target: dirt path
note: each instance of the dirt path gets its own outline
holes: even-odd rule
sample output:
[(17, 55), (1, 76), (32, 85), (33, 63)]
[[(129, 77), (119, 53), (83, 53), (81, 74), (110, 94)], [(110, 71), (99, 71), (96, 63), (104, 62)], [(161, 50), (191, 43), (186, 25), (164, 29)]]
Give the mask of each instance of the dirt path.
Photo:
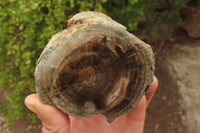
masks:
[(147, 113), (144, 133), (186, 133), (188, 132), (184, 132), (182, 131), (186, 131), (186, 127), (183, 125), (182, 120), (182, 116), (185, 116), (185, 112), (181, 107), (179, 103), (180, 97), (177, 86), (176, 85), (172, 78), (170, 77), (165, 65), (166, 64), (166, 60), (162, 60), (158, 62), (157, 63), (156, 67), (157, 69), (155, 74), (159, 80), (159, 84), (158, 89), (148, 109), (147, 108)]
[(178, 86), (178, 91), (181, 96), (180, 106), (186, 111), (186, 116), (183, 120), (184, 125), (186, 125), (188, 129), (188, 133), (199, 133), (200, 131), (200, 104), (199, 100), (200, 96), (200, 42), (196, 42), (196, 43), (185, 46), (179, 47), (177, 50), (176, 54), (172, 54), (169, 58), (168, 60), (169, 64), (168, 66), (170, 71), (169, 71), (172, 78), (176, 81), (176, 85)]
[(41, 133), (41, 124), (39, 123), (31, 125), (25, 118), (21, 118), (15, 122), (15, 124), (8, 126), (6, 126), (5, 122), (5, 118), (2, 116), (0, 116), (0, 133)]
[(159, 87), (157, 92), (148, 110), (145, 128), (145, 133), (200, 133), (200, 104), (199, 100), (200, 96), (200, 40), (191, 40), (189, 41), (183, 42), (179, 44), (173, 44), (173, 49), (168, 49), (168, 52), (160, 53), (163, 59), (157, 60), (156, 69), (157, 67), (156, 74), (159, 80)]

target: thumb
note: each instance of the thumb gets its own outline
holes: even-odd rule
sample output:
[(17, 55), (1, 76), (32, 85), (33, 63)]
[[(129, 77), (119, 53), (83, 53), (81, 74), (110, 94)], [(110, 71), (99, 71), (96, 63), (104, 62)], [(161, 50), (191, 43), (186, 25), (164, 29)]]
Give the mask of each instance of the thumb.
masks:
[(147, 102), (145, 96), (143, 96), (139, 103), (137, 105), (133, 110), (128, 113), (127, 118), (127, 125), (126, 125), (128, 130), (131, 131), (136, 131), (138, 133), (143, 133), (144, 124), (146, 111), (147, 106)]
[(37, 114), (40, 119), (42, 122), (43, 127), (42, 128), (42, 132), (45, 133), (69, 133), (69, 125), (70, 127), (69, 117), (61, 112), (61, 111), (52, 105), (49, 105), (42, 103), (37, 94), (32, 94), (28, 96), (27, 96), (25, 100), (25, 105), (32, 111)]

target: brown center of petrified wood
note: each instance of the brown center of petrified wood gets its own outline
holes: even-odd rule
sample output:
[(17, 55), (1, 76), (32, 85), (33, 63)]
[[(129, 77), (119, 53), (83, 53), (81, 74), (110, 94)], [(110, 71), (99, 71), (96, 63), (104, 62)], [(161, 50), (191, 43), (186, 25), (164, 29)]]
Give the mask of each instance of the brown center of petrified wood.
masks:
[(127, 73), (128, 73), (127, 65), (124, 58), (119, 51), (120, 47), (108, 47), (106, 38), (104, 37), (101, 39), (96, 39), (95, 41), (86, 43), (81, 45), (81, 47), (75, 49), (71, 54), (66, 57), (61, 69), (60, 68), (59, 76), (57, 80), (57, 85), (58, 85), (61, 97), (66, 98), (65, 100), (69, 101), (80, 107), (85, 105), (86, 101), (92, 101), (95, 105), (97, 109), (101, 110), (114, 103), (118, 99), (123, 99), (124, 93), (125, 95), (127, 85), (129, 81)]
[(82, 69), (78, 72), (79, 74), (79, 76), (78, 81), (83, 82), (84, 85), (84, 81), (85, 82), (89, 84), (93, 84), (96, 79), (95, 72), (94, 68), (90, 66), (88, 67), (86, 67)]

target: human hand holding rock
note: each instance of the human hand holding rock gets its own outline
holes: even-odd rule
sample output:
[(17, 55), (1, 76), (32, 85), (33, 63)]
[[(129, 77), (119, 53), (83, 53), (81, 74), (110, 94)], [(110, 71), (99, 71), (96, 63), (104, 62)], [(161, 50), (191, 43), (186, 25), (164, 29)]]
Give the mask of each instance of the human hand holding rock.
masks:
[(28, 96), (25, 100), (25, 105), (32, 111), (37, 114), (39, 118), (42, 122), (42, 132), (45, 133), (123, 133), (141, 133), (143, 132), (145, 117), (147, 107), (151, 100), (157, 88), (158, 84), (158, 80), (154, 76), (154, 80), (147, 94), (145, 94), (135, 108), (126, 115), (121, 116), (115, 119), (112, 123), (108, 123), (106, 120), (105, 116), (101, 115), (102, 114), (96, 115), (94, 115), (89, 118), (80, 119), (70, 116), (66, 115), (53, 105), (49, 105), (42, 103), (37, 94), (32, 94)]

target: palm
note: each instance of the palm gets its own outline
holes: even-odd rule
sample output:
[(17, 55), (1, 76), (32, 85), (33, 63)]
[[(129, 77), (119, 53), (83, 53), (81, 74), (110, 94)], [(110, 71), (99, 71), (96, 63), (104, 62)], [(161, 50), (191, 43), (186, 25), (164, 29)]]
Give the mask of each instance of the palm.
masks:
[[(141, 129), (141, 131), (137, 133), (142, 133), (142, 132), (145, 116), (145, 109), (147, 104), (146, 97), (143, 97), (143, 98), (134, 110), (132, 110), (129, 114), (121, 116), (115, 119), (112, 123), (108, 123), (105, 119), (107, 119), (102, 115), (96, 115), (89, 118), (82, 119), (78, 119), (70, 116), (69, 118), (70, 120), (70, 133), (86, 133), (84, 132), (91, 133), (123, 133), (132, 133), (137, 130), (138, 132), (138, 129)], [(144, 109), (141, 109), (142, 108)]]
[(72, 117), (70, 117), (70, 125), (71, 123), (70, 133), (86, 133), (84, 132), (91, 133), (120, 133), (125, 130), (124, 129), (126, 124), (127, 116), (124, 116), (119, 118), (114, 122), (110, 124), (106, 122), (104, 116), (100, 115), (96, 115), (98, 116), (92, 116), (92, 118), (88, 118), (81, 120), (83, 119), (79, 119)]

